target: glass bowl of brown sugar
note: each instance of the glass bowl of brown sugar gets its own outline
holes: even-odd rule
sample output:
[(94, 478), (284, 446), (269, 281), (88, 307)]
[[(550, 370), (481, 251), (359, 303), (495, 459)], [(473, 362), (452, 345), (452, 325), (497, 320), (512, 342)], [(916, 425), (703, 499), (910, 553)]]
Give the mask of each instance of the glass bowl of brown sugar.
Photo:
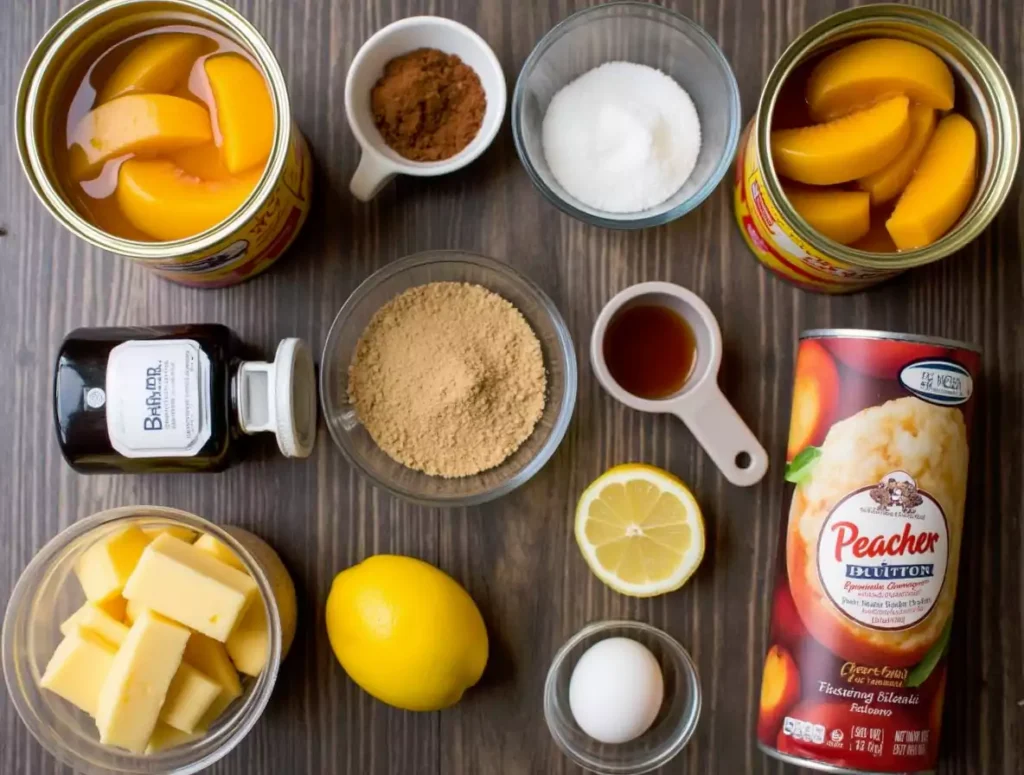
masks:
[(407, 500), (429, 506), (455, 507), (478, 504), (498, 498), (531, 479), (551, 458), (566, 433), (575, 404), (578, 368), (570, 332), (556, 306), (536, 284), (503, 262), (460, 251), (430, 251), (400, 259), (376, 271), (355, 290), (339, 311), (328, 334), (321, 361), (320, 387), (323, 412), (331, 436), (352, 465), (377, 486)]

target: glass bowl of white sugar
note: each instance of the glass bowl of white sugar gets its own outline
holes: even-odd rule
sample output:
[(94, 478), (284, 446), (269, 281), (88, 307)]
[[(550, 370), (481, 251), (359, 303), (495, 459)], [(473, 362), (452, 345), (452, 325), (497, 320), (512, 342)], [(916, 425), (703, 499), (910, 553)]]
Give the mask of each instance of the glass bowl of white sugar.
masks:
[(632, 229), (661, 225), (680, 217), (700, 205), (722, 180), (734, 156), (740, 131), (740, 98), (734, 74), (714, 39), (695, 22), (669, 9), (643, 2), (616, 2), (585, 9), (562, 21), (541, 39), (520, 71), (512, 102), (512, 125), (517, 152), (531, 179), (545, 197), (563, 211), (587, 223), (611, 228)]

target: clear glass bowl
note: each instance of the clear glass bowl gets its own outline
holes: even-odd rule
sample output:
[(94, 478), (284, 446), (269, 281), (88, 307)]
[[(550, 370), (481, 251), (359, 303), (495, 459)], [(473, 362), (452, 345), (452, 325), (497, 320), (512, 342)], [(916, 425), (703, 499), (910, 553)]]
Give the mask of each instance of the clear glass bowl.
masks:
[[(524, 64), (517, 81), (512, 102), (512, 128), (518, 154), (532, 181), (547, 199), (568, 214), (587, 223), (612, 228), (633, 229), (665, 224), (693, 210), (709, 196), (727, 172), (736, 150), (741, 120), (738, 85), (730, 66), (715, 41), (698, 24), (675, 12), (653, 4), (637, 2), (615, 2), (584, 9), (558, 24), (541, 39)], [(651, 66), (671, 76), (687, 91), (694, 102), (701, 122), (702, 145), (693, 173), (679, 191), (660, 205), (634, 213), (609, 213), (592, 208), (569, 195), (553, 177), (546, 162), (542, 146), (541, 126), (546, 109), (554, 94), (581, 74), (609, 61), (626, 61)]]
[[(684, 748), (695, 731), (701, 711), (701, 689), (695, 665), (686, 650), (674, 639), (660, 629), (644, 623), (628, 621), (603, 621), (586, 626), (570, 639), (557, 653), (548, 672), (544, 690), (544, 714), (549, 730), (557, 745), (575, 763), (600, 775), (640, 775), (664, 766)], [(624, 637), (632, 639), (647, 647), (659, 662), (663, 675), (665, 692), (661, 709), (650, 729), (636, 740), (621, 744), (602, 744), (585, 734), (574, 719), (569, 704), (569, 683), (577, 662), (592, 645), (611, 637)]]
[[(282, 628), (268, 573), (259, 560), (228, 532), (203, 519), (176, 509), (147, 506), (113, 508), (78, 521), (58, 534), (38, 552), (21, 575), (8, 602), (2, 633), (2, 656), (4, 677), (15, 708), (32, 735), (59, 761), (86, 775), (105, 775), (109, 773), (180, 774), (198, 772), (222, 758), (242, 740), (260, 717), (274, 688), (282, 655)], [(174, 525), (212, 534), (235, 552), (259, 587), (270, 634), (267, 666), (257, 679), (242, 676), (244, 693), (217, 720), (207, 735), (195, 741), (151, 755), (141, 756), (100, 743), (94, 719), (62, 698), (39, 687), (39, 681), (62, 636), (58, 626), (84, 602), (84, 596), (72, 570), (82, 553), (99, 539), (131, 523), (147, 527)]]
[[(321, 361), (320, 385), (323, 414), (331, 435), (348, 460), (376, 485), (400, 497), (423, 505), (456, 507), (482, 503), (504, 495), (530, 479), (549, 460), (565, 435), (574, 407), (577, 384), (577, 364), (570, 332), (555, 305), (539, 287), (504, 263), (462, 251), (429, 251), (401, 259), (375, 272), (354, 291), (339, 311), (328, 334)], [(365, 430), (348, 398), (348, 369), (359, 339), (373, 315), (385, 303), (409, 288), (437, 281), (467, 282), (481, 285), (507, 299), (523, 314), (540, 341), (547, 373), (547, 395), (543, 414), (531, 436), (517, 451), (497, 467), (472, 476), (448, 479), (428, 475), (399, 464), (382, 451)]]

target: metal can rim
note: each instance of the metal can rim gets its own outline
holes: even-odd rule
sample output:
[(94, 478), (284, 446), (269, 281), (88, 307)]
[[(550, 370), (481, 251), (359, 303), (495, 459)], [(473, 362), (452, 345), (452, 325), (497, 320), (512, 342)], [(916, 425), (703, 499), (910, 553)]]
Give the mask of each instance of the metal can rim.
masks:
[(82, 25), (116, 8), (120, 10), (147, 3), (151, 0), (87, 0), (63, 15), (48, 29), (30, 55), (19, 82), (15, 111), (15, 133), (21, 165), (36, 195), (55, 218), (73, 233), (98, 247), (133, 259), (162, 262), (207, 250), (226, 238), (254, 216), (272, 193), (286, 163), (292, 130), (289, 96), (282, 71), (269, 45), (256, 28), (238, 11), (220, 0), (161, 0), (164, 4), (207, 15), (236, 35), (258, 62), (269, 85), (275, 111), (276, 122), (273, 145), (262, 176), (246, 201), (226, 219), (208, 230), (184, 239), (169, 241), (140, 242), (117, 237), (92, 225), (60, 194), (47, 174), (33, 131), (34, 115), (41, 97), (39, 93), (42, 78), (68, 40)]
[(959, 340), (949, 338), (915, 334), (867, 329), (847, 328), (819, 328), (803, 330), (799, 336), (799, 340), (826, 338), (849, 338), (904, 341), (923, 344), (928, 344), (957, 349), (967, 350), (978, 354), (983, 354), (981, 348), (973, 344)]
[[(817, 250), (853, 266), (877, 270), (899, 271), (927, 264), (945, 257), (963, 248), (976, 238), (993, 219), (1010, 193), (1020, 157), (1020, 119), (1014, 91), (1005, 73), (992, 53), (975, 35), (958, 23), (931, 10), (892, 3), (882, 3), (850, 8), (827, 17), (804, 31), (786, 48), (769, 73), (755, 112), (756, 151), (769, 195), (789, 224), (795, 227), (801, 237)], [(930, 246), (893, 254), (874, 254), (845, 246), (819, 235), (793, 208), (784, 194), (770, 155), (770, 119), (781, 87), (796, 66), (820, 43), (823, 36), (840, 33), (872, 21), (884, 22), (896, 18), (925, 29), (935, 30), (955, 44), (980, 72), (985, 73), (987, 84), (996, 96), (993, 120), (1003, 126), (1004, 147), (995, 149), (994, 173), (987, 190), (953, 229)]]

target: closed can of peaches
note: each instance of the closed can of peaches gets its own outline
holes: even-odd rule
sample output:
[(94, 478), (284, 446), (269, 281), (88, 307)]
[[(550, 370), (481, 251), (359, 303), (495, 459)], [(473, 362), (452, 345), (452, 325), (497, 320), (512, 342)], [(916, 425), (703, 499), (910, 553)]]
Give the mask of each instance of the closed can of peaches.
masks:
[[(1010, 191), (1019, 158), (1020, 124), (1013, 88), (992, 53), (967, 30), (940, 14), (921, 8), (891, 4), (871, 4), (838, 12), (809, 28), (788, 46), (769, 74), (754, 115), (740, 140), (734, 176), (734, 216), (744, 239), (756, 257), (775, 274), (804, 289), (824, 293), (846, 293), (861, 290), (913, 268), (948, 257), (974, 240), (994, 218)], [(977, 135), (974, 189), (962, 215), (940, 238), (922, 247), (897, 251), (883, 226), (895, 199), (871, 206), (872, 229), (848, 245), (815, 229), (795, 208), (785, 192), (771, 154), (772, 129), (806, 126), (810, 122), (804, 88), (815, 65), (829, 54), (855, 42), (869, 39), (894, 39), (911, 42), (936, 54), (949, 69), (957, 96), (952, 110), (969, 120)], [(840, 185), (856, 192), (857, 180)], [(825, 207), (834, 218), (836, 206)], [(814, 191), (787, 183), (792, 189)], [(839, 136), (837, 146), (850, 141)]]
[[(270, 267), (293, 241), (307, 217), (311, 204), (312, 166), (308, 146), (292, 116), (284, 76), (267, 42), (239, 12), (219, 0), (86, 0), (59, 18), (37, 45), (25, 67), (17, 95), (15, 122), (19, 156), (33, 190), (52, 215), (75, 235), (180, 284), (207, 289), (240, 283)], [(245, 62), (241, 67), (220, 67), (220, 85), (235, 107), (233, 119), (221, 106), (208, 112), (212, 141), (186, 147), (179, 138), (144, 137), (129, 145), (127, 127), (145, 126), (150, 115), (159, 115), (169, 136), (181, 131), (169, 119), (186, 115), (180, 105), (188, 101), (191, 111), (220, 99), (209, 69), (211, 60)], [(228, 121), (238, 141), (251, 144), (257, 135), (268, 147), (259, 164), (233, 166), (226, 147)], [(121, 142), (126, 150), (108, 158), (94, 150), (103, 169), (78, 175), (68, 161), (77, 146), (101, 148)], [(178, 63), (168, 54), (179, 41), (196, 40), (196, 47), (180, 46), (193, 59), (183, 84), (170, 79)], [(147, 101), (148, 114), (112, 106), (123, 100)], [(100, 128), (84, 138), (77, 135), (84, 123), (118, 130), (105, 136)], [(249, 69), (267, 96), (253, 101), (253, 80), (243, 78)], [(133, 190), (134, 220), (121, 196)], [(166, 142), (171, 149), (157, 155), (151, 144)], [(203, 161), (203, 150), (210, 150), (221, 162)], [(198, 152), (187, 165), (178, 151)], [(117, 80), (122, 92), (106, 93)], [(190, 137), (201, 136), (195, 126), (189, 126)], [(149, 225), (138, 223), (140, 207)], [(125, 184), (129, 164), (135, 169)], [(80, 105), (88, 112), (76, 115)]]
[(786, 530), (781, 530), (767, 655), (764, 663), (757, 729), (758, 744), (767, 754), (798, 765), (838, 773), (903, 773), (932, 771), (936, 763), (966, 495), (973, 388), (981, 359), (976, 349), (959, 342), (899, 334), (856, 330), (805, 331), (799, 343), (787, 455), (785, 511)]

